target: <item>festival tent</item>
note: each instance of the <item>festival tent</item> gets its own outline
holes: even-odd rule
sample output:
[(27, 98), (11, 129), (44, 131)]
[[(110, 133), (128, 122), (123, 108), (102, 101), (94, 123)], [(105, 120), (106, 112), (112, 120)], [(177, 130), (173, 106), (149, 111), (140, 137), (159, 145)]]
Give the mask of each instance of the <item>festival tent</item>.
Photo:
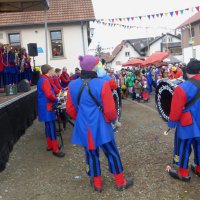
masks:
[(171, 64), (180, 63), (181, 61), (177, 59), (177, 58), (170, 54), (167, 58), (163, 60), (165, 62), (169, 64)]
[(161, 62), (169, 56), (170, 52), (157, 52), (153, 54), (143, 62), (143, 65), (150, 65), (154, 64), (159, 63)]
[(130, 60), (122, 65), (123, 67), (130, 66), (135, 66), (136, 65), (143, 66), (143, 62), (145, 61), (138, 59), (133, 59), (131, 60)]
[(49, 1), (47, 0), (0, 0), (0, 13), (3, 12), (20, 12), (33, 11), (48, 10), (49, 6)]

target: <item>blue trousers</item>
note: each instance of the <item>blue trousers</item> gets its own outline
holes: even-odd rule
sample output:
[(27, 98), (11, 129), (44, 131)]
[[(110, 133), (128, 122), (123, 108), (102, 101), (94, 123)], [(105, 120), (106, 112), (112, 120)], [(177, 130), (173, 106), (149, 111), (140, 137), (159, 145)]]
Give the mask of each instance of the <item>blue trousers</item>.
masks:
[(24, 75), (25, 79), (27, 79), (29, 81), (33, 80), (32, 79), (32, 69), (30, 68), (25, 68), (24, 71)]
[(0, 87), (1, 89), (4, 85), (4, 75), (3, 71), (0, 71)]
[[(100, 146), (108, 160), (109, 171), (113, 174), (120, 174), (122, 171), (123, 173), (123, 168), (120, 157), (118, 149), (116, 145), (115, 141), (110, 141), (112, 142), (109, 142)], [(99, 148), (98, 148), (95, 150), (89, 150), (86, 148), (85, 147), (86, 158), (86, 162), (88, 169), (86, 170), (88, 175), (93, 177), (96, 176), (101, 176), (101, 172), (99, 156)]]
[(55, 121), (51, 121), (49, 122), (45, 122), (45, 129), (46, 137), (51, 139), (52, 140), (56, 140), (56, 134)]
[(194, 163), (199, 166), (200, 166), (200, 138), (188, 139), (183, 139), (177, 138), (176, 150), (176, 154), (177, 160), (174, 162), (181, 168), (187, 169), (188, 168), (189, 158), (192, 150), (192, 146), (193, 146), (194, 156)]

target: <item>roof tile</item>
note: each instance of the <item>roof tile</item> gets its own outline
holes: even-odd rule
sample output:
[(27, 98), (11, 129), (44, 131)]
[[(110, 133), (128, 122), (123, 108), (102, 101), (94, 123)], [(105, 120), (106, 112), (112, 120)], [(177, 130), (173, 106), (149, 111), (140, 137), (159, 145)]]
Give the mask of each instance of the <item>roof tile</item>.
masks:
[[(48, 22), (64, 22), (88, 20), (94, 20), (95, 18), (92, 2), (92, 0), (49, 0), (49, 10), (47, 11), (48, 17)], [(28, 12), (8, 13), (4, 13), (0, 14), (0, 26), (18, 25), (35, 24), (40, 23), (44, 23), (45, 19), (44, 15), (44, 11), (36, 11), (34, 12)]]

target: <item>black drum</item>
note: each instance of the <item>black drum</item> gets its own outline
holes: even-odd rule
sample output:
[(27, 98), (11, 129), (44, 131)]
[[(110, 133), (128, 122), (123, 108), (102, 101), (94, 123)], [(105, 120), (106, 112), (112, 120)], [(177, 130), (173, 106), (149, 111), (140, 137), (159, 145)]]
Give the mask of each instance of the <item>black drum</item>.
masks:
[(164, 121), (168, 121), (169, 120), (169, 116), (170, 112), (172, 98), (175, 88), (185, 80), (181, 79), (177, 79), (171, 80), (164, 79), (160, 80), (157, 86), (155, 96), (156, 107), (157, 107), (159, 113)]
[(113, 96), (115, 104), (115, 105), (117, 112), (117, 121), (120, 121), (121, 115), (121, 111), (120, 98), (118, 94), (117, 90), (113, 90)]

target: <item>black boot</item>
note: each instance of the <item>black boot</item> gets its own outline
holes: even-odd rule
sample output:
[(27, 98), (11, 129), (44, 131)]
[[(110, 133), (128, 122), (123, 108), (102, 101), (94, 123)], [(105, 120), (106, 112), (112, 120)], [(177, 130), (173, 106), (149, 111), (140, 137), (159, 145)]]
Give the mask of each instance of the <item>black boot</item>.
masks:
[(200, 177), (200, 173), (198, 172), (197, 172), (195, 167), (197, 167), (193, 164), (191, 164), (191, 171), (195, 174)]
[(53, 155), (57, 157), (61, 158), (65, 156), (65, 155), (66, 154), (61, 151), (57, 152), (53, 152)]
[(190, 176), (181, 176), (178, 172), (177, 170), (171, 169), (169, 171), (170, 176), (174, 178), (174, 179), (178, 179), (184, 181), (185, 182), (189, 182), (191, 178)]
[(124, 185), (120, 186), (116, 186), (117, 191), (124, 191), (122, 190), (127, 189), (132, 186), (133, 186), (133, 178), (129, 177), (125, 179), (125, 181)]

